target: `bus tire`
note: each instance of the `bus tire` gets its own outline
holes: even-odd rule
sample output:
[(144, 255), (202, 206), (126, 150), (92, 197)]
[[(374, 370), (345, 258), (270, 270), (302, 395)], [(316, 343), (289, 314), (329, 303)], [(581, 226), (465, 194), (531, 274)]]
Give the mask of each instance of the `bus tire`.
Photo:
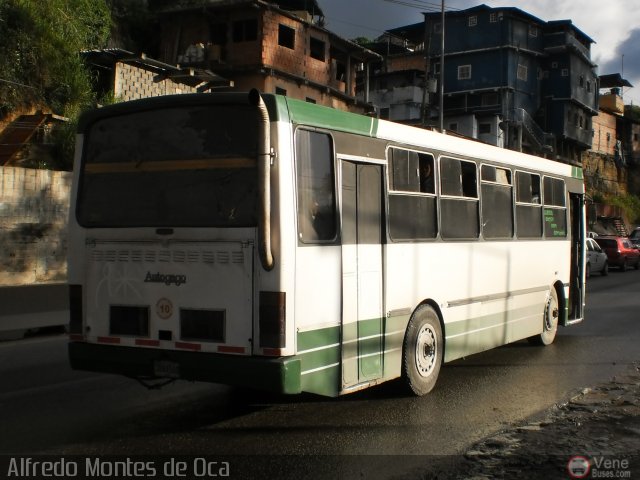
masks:
[(547, 346), (553, 343), (557, 333), (559, 316), (559, 304), (556, 290), (552, 287), (550, 291), (545, 305), (543, 317), (543, 329), (542, 333), (530, 338), (531, 343), (544, 346)]
[(443, 340), (442, 331), (438, 315), (431, 306), (423, 305), (416, 309), (409, 322), (405, 335), (403, 346), (402, 376), (407, 386), (414, 395), (421, 396), (427, 394), (434, 388), (439, 373), (443, 358)]

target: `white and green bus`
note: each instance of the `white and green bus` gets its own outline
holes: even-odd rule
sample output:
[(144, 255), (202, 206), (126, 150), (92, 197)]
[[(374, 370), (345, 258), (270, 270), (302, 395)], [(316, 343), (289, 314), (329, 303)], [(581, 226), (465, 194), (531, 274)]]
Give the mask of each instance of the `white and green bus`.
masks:
[(113, 105), (85, 114), (79, 123), (69, 238), (70, 330), (69, 354), (72, 368), (122, 374), (152, 383), (178, 378), (260, 388), (285, 393), (311, 392), (332, 397), (401, 377), (416, 395), (431, 391), (443, 363), (525, 338), (547, 346), (553, 341), (558, 327), (582, 321), (584, 305), (584, 185), (581, 168), (451, 136), (254, 91), (248, 94), (232, 93), (167, 96)]

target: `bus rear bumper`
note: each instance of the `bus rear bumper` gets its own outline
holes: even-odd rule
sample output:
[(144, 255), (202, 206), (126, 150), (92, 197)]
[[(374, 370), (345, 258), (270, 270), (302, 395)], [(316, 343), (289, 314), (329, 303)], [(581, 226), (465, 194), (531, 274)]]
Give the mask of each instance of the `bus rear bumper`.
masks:
[(73, 341), (68, 344), (68, 350), (71, 367), (76, 370), (84, 370), (105, 373), (119, 374), (136, 378), (159, 378), (156, 371), (158, 362), (170, 363), (177, 366), (178, 378), (193, 381), (202, 381), (267, 390), (287, 394), (301, 393), (301, 361), (295, 357), (272, 358), (252, 356), (244, 356), (197, 352), (189, 352), (143, 348), (102, 345)]

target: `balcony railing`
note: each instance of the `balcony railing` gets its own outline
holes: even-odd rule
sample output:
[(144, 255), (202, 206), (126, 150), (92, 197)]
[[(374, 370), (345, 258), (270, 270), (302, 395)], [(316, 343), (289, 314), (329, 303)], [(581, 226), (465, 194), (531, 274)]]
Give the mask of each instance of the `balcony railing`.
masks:
[(529, 139), (534, 142), (535, 146), (541, 151), (547, 153), (554, 153), (554, 135), (546, 132), (536, 123), (526, 110), (520, 108), (516, 108), (511, 111), (512, 121), (522, 126), (524, 131), (528, 134)]

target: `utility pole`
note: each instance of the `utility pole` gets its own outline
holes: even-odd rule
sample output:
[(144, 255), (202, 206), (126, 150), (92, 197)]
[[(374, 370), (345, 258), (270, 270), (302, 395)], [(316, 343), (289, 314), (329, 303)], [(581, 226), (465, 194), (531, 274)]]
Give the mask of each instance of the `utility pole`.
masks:
[(439, 126), (440, 132), (444, 132), (443, 104), (444, 96), (444, 74), (445, 52), (445, 0), (441, 0), (441, 59), (440, 63), (439, 108)]
[[(622, 54), (621, 65), (621, 79), (624, 80), (624, 54)], [(623, 93), (624, 85), (621, 85), (620, 92), (621, 99), (623, 99)]]

